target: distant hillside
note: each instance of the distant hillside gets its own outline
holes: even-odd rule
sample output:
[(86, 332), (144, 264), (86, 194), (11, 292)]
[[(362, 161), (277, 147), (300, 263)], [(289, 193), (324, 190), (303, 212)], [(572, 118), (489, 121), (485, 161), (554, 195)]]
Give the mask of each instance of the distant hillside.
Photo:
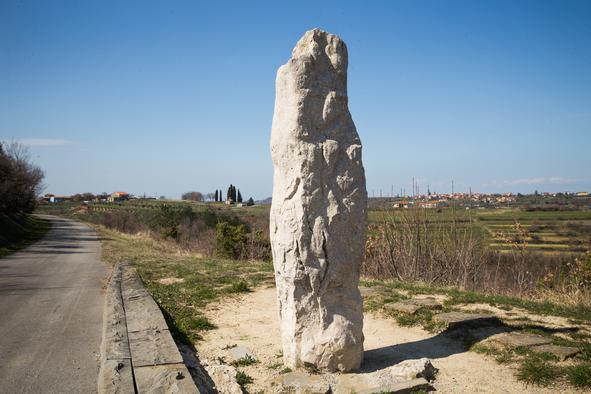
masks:
[(272, 197), (269, 197), (263, 200), (260, 200), (256, 201), (256, 204), (261, 205), (270, 205), (272, 201)]

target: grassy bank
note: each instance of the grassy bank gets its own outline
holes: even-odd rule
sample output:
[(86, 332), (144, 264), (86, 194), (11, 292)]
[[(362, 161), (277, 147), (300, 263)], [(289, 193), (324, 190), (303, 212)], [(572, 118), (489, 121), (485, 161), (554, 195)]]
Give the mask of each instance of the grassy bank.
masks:
[(52, 224), (48, 221), (32, 215), (23, 213), (15, 214), (0, 214), (0, 257), (5, 256), (25, 247), (42, 238), (48, 232)]
[(107, 229), (101, 226), (95, 226), (102, 239), (102, 259), (112, 264), (124, 260), (131, 261), (137, 269), (147, 288), (161, 308), (176, 339), (188, 343), (198, 341), (201, 331), (214, 328), (203, 313), (205, 307), (210, 303), (222, 297), (248, 291), (255, 286), (273, 282), (273, 271), (271, 263), (258, 261), (244, 261), (205, 257), (198, 253), (185, 251), (174, 242), (154, 239), (145, 235), (130, 235)]

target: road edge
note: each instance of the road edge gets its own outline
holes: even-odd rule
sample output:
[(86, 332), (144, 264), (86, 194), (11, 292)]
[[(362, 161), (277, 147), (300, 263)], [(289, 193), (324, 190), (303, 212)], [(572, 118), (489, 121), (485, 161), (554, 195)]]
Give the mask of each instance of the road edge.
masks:
[(116, 264), (106, 291), (103, 318), (103, 339), (101, 345), (101, 363), (98, 381), (98, 394), (155, 392), (199, 393), (172, 337), (160, 308), (145, 288), (139, 276), (130, 263), (125, 261)]

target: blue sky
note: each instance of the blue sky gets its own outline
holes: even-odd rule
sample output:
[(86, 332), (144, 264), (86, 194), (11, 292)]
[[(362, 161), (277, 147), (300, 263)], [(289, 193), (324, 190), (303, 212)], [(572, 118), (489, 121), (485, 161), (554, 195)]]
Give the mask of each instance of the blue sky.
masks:
[(273, 110), (275, 71), (287, 61), (296, 42), (306, 30), (317, 27), (342, 36), (349, 48), (349, 106), (364, 146), (364, 159), (369, 195), (411, 189), (412, 176), (418, 179), (421, 190), (450, 192), (452, 178), (458, 191), (514, 192), (591, 190), (591, 1), (332, 1), (208, 2), (186, 1), (0, 1), (0, 140), (18, 139), (30, 147), (33, 159), (46, 171), (47, 192), (60, 193), (125, 191), (175, 197), (188, 190), (208, 192), (236, 183), (245, 197), (264, 198), (272, 193), (272, 167), (268, 145)]

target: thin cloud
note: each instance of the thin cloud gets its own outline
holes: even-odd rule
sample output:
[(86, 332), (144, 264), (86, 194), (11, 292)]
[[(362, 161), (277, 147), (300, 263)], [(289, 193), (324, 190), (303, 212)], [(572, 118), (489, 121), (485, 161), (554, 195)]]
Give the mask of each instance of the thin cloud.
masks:
[(39, 138), (24, 138), (22, 139), (17, 139), (16, 141), (28, 147), (52, 147), (63, 146), (73, 144), (73, 142), (68, 140), (61, 139)]

